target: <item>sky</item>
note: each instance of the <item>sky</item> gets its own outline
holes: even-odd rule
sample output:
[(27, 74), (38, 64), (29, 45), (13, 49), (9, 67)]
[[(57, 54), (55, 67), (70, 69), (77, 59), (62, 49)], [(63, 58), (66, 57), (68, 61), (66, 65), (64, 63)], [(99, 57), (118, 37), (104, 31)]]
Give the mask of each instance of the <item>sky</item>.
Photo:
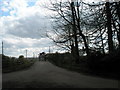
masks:
[[(33, 56), (33, 52), (36, 56), (41, 52), (48, 52), (49, 50), (49, 46), (55, 51), (54, 47), (55, 47), (51, 40), (50, 39), (46, 37), (46, 32), (47, 34), (49, 30), (50, 32), (51, 26), (51, 22), (49, 17), (48, 17), (51, 12), (46, 9), (43, 5), (45, 4), (47, 0), (0, 0), (0, 39), (1, 45), (0, 45), (2, 48), (2, 40), (3, 42), (4, 50), (4, 54), (8, 56), (12, 56), (17, 57), (20, 55), (24, 55), (25, 57), (25, 52), (27, 49), (28, 53), (28, 57), (32, 57)], [(0, 50), (1, 51), (0, 53), (2, 53), (2, 50)]]
[[(17, 57), (20, 55), (24, 55), (24, 57), (27, 49), (28, 53), (28, 57), (32, 57), (34, 52), (35, 56), (36, 56), (41, 52), (46, 52), (46, 54), (49, 50), (49, 46), (51, 50), (51, 52), (55, 52), (59, 50), (58, 49), (48, 37), (46, 37), (46, 33), (48, 33), (52, 30), (51, 23), (52, 23), (49, 17), (50, 16), (52, 12), (45, 8), (44, 5), (47, 4), (49, 5), (49, 0), (0, 0), (0, 43), (1, 41), (0, 47), (3, 47), (2, 46), (2, 40), (3, 42), (4, 50), (4, 54), (8, 56), (12, 56)], [(97, 1), (95, 0), (85, 0), (91, 2)], [(2, 49), (0, 48), (0, 53), (2, 53)]]

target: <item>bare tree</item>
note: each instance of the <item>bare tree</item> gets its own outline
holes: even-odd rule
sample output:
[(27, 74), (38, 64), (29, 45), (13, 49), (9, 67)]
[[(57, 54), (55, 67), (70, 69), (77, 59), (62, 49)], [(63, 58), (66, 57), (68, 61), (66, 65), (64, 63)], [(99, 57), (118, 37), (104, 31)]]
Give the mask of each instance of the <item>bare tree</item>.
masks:
[[(119, 10), (119, 5), (118, 1), (117, 3), (112, 2), (112, 3), (107, 2), (89, 3), (82, 2), (79, 4), (77, 0), (76, 5), (76, 7), (74, 2), (68, 2), (70, 1), (65, 2), (58, 2), (52, 3), (52, 7), (48, 8), (56, 13), (55, 14), (55, 15), (51, 17), (54, 19), (53, 29), (54, 33), (57, 36), (54, 38), (49, 37), (55, 42), (55, 44), (63, 48), (68, 50), (73, 53), (74, 53), (76, 59), (76, 63), (79, 63), (79, 54), (81, 45), (81, 43), (84, 50), (85, 50), (87, 55), (89, 56), (92, 49), (94, 49), (94, 51), (99, 51), (103, 53), (104, 55), (107, 48), (110, 53), (114, 51), (114, 43), (117, 43), (117, 41), (120, 43), (120, 24), (118, 19), (120, 19)], [(82, 9), (82, 13), (81, 11), (80, 9)], [(120, 45), (120, 44), (117, 44), (115, 45)], [(82, 8), (80, 7), (83, 6)], [(114, 39), (116, 40), (113, 40)]]

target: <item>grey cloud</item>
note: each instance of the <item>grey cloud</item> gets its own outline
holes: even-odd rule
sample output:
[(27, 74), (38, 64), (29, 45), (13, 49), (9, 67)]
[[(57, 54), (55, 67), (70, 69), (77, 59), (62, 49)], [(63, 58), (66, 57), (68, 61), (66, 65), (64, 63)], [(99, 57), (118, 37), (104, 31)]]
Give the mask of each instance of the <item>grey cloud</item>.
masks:
[[(32, 48), (41, 47), (39, 48), (49, 47), (52, 43), (51, 44), (52, 41), (51, 40), (47, 38), (36, 39), (32, 39), (28, 38), (30, 39), (24, 38), (18, 38), (20, 39), (15, 39), (15, 42), (14, 39), (10, 40), (12, 39), (8, 39), (6, 40), (5, 38), (4, 43), (4, 48), (17, 48), (21, 49), (26, 48)], [(23, 42), (23, 40), (24, 40), (24, 41)]]
[(22, 18), (11, 22), (11, 25), (7, 25), (6, 28), (7, 26), (7, 33), (10, 34), (20, 37), (27, 38), (37, 38), (37, 39), (41, 38), (42, 35), (42, 37), (46, 37), (45, 33), (46, 35), (46, 31), (49, 27), (50, 29), (50, 24), (47, 22), (49, 22), (48, 19), (47, 19), (43, 16), (36, 14), (35, 15)]
[[(19, 56), (20, 54), (24, 54), (25, 50), (27, 49), (29, 53), (33, 53), (35, 50), (35, 53), (44, 51), (47, 52), (48, 52), (49, 48), (50, 45), (51, 47), (51, 41), (50, 40), (46, 38), (43, 38), (39, 40), (36, 39), (32, 40), (34, 42), (30, 43), (24, 42), (20, 41), (22, 42), (13, 43), (9, 41), (4, 41), (4, 51), (5, 55), (9, 55), (10, 56), (14, 55), (15, 56)], [(28, 55), (31, 56), (32, 56), (32, 54)]]
[(16, 49), (20, 48), (18, 49), (27, 48), (25, 47), (29, 48), (30, 46), (30, 45), (21, 41), (22, 42), (18, 41), (20, 42), (9, 41), (3, 40), (4, 46), (5, 49), (10, 48), (18, 48)]
[(38, 42), (35, 42), (33, 46), (34, 47), (41, 47), (41, 48), (45, 47), (49, 47), (52, 43), (51, 42), (53, 41), (47, 38), (40, 38), (42, 39), (38, 40)]
[(13, 48), (14, 44), (12, 43), (6, 42), (8, 41), (3, 41), (4, 48)]

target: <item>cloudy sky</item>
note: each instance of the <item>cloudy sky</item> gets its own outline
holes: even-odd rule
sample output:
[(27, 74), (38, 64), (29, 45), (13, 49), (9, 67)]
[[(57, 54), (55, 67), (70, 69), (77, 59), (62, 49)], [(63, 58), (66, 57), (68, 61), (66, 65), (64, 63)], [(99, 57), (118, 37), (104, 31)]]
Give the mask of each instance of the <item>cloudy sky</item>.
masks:
[[(50, 45), (53, 50), (54, 48), (54, 46), (50, 39), (47, 38), (45, 34), (46, 34), (47, 31), (50, 31), (51, 27), (50, 22), (51, 24), (50, 18), (48, 17), (51, 12), (46, 9), (45, 9), (43, 5), (47, 2), (48, 4), (47, 0), (0, 0), (0, 41), (4, 43), (4, 53), (5, 55), (18, 57), (20, 55), (25, 55), (25, 50), (28, 50), (28, 56), (33, 56), (33, 52), (34, 52), (36, 56), (38, 53), (43, 51), (47, 52), (49, 51), (49, 47)], [(0, 51), (2, 51), (1, 49)]]
[[(55, 47), (51, 40), (47, 38), (45, 34), (49, 31), (51, 31), (51, 22), (49, 16), (52, 12), (47, 10), (48, 9), (44, 8), (44, 5), (47, 4), (49, 5), (49, 0), (0, 0), (0, 42), (1, 42), (0, 46), (2, 46), (2, 40), (4, 44), (4, 53), (5, 55), (18, 57), (20, 55), (25, 55), (25, 50), (28, 50), (28, 56), (31, 57), (32, 57), (34, 52), (36, 56), (39, 52), (48, 52), (49, 50), (49, 46), (53, 49), (52, 51), (56, 52), (57, 49)], [(95, 1), (97, 0), (85, 0), (91, 2)], [(1, 47), (0, 49), (1, 53), (2, 53)]]

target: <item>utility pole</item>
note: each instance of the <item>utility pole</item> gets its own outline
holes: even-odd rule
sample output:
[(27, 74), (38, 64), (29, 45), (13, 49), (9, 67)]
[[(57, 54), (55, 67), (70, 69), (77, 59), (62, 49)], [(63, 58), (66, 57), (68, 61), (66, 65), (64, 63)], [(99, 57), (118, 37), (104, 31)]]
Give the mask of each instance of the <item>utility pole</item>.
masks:
[(2, 55), (4, 55), (3, 46), (3, 40), (2, 43)]
[(73, 21), (73, 29), (75, 42), (75, 55), (77, 65), (79, 62), (79, 52), (78, 45), (77, 32), (76, 24), (75, 15), (75, 11), (74, 2), (75, 1), (71, 0), (71, 8)]
[(33, 58), (35, 58), (35, 53), (33, 51)]
[(26, 51), (26, 60), (27, 58), (27, 49)]
[(49, 54), (50, 52), (50, 45), (49, 47)]

